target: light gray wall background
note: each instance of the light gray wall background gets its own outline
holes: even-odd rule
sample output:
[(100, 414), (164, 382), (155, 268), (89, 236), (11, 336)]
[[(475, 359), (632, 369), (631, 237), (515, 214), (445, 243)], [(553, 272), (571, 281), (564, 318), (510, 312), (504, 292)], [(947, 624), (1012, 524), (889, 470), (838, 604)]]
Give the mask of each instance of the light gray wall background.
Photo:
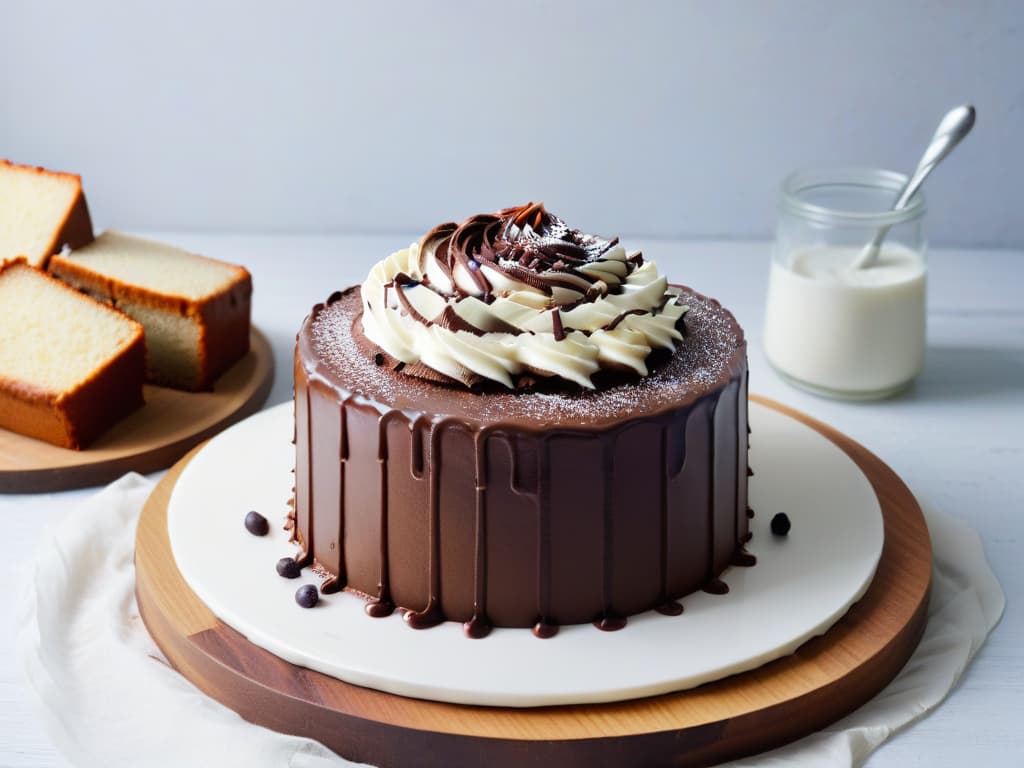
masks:
[(977, 104), (976, 131), (929, 183), (930, 231), (933, 244), (1024, 245), (1024, 1), (733, 2), (312, 2), (69, 2), (0, 0), (0, 157), (82, 173), (96, 222), (130, 229), (355, 232), (413, 231), (479, 211), (540, 198), (569, 221), (608, 234), (742, 238), (771, 236), (778, 181), (796, 167), (851, 164), (910, 169), (944, 110), (966, 100)]

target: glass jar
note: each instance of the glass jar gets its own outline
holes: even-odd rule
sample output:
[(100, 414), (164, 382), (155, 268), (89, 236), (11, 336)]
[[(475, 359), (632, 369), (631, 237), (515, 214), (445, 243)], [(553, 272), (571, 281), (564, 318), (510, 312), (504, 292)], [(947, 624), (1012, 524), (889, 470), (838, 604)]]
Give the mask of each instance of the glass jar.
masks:
[[(797, 172), (786, 179), (781, 188), (777, 234), (773, 251), (766, 309), (764, 348), (769, 363), (791, 384), (818, 394), (849, 400), (880, 399), (891, 395), (908, 386), (924, 366), (926, 331), (926, 243), (923, 226), (925, 201), (919, 192), (901, 211), (890, 210), (907, 179), (903, 174), (877, 169), (837, 169)], [(891, 227), (873, 264), (859, 268), (853, 267), (864, 248), (882, 227)]]

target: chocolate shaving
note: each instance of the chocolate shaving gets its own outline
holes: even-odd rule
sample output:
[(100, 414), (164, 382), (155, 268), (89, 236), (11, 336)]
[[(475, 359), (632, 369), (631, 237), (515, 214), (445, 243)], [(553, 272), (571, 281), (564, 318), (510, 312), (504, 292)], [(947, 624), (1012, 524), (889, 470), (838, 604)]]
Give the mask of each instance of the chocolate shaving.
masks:
[(414, 308), (406, 295), (405, 288), (414, 287), (421, 283), (403, 273), (399, 273), (395, 275), (394, 281), (395, 285), (399, 288), (396, 292), (400, 304), (405, 310), (415, 321), (425, 325), (429, 325), (428, 319), (426, 318)]
[[(469, 260), (488, 265), (505, 275), (551, 295), (552, 287), (562, 287), (579, 290), (575, 284), (560, 280), (552, 272), (570, 273), (593, 284), (598, 278), (577, 270), (580, 266), (602, 260), (607, 253), (618, 244), (618, 238), (607, 240), (568, 227), (562, 220), (546, 211), (541, 203), (529, 203), (524, 206), (504, 209), (492, 214), (479, 214), (471, 217), (458, 226), (448, 223), (436, 227), (425, 235), (421, 243), (421, 254), (427, 250), (427, 246), (437, 241), (434, 254), (442, 268), (450, 275), (456, 263), (461, 263), (469, 270), (479, 292), (483, 293), (485, 302), (492, 292), (492, 287), (480, 270), (469, 269)], [(456, 286), (456, 294), (465, 296), (465, 291)], [(630, 269), (636, 265), (629, 262)]]
[(562, 322), (559, 310), (557, 308), (552, 310), (552, 317), (553, 331), (556, 341), (563, 341), (566, 337), (566, 333), (563, 328)]
[(640, 309), (633, 309), (621, 313), (607, 324), (603, 326), (603, 330), (609, 331), (613, 330), (627, 317), (631, 315), (640, 315), (649, 314), (646, 310)]
[(468, 322), (457, 313), (451, 305), (446, 305), (438, 317), (432, 322), (441, 327), (451, 331), (465, 331), (479, 337), (484, 336), (486, 332)]

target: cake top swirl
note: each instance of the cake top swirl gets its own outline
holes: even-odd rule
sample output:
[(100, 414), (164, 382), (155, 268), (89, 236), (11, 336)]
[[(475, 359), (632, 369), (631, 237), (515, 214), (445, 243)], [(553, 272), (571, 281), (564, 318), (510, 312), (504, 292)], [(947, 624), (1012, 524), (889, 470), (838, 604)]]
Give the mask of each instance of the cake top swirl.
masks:
[[(462, 296), (477, 296), (489, 303), (494, 299), (494, 286), (487, 273), (491, 269), (510, 279), (519, 280), (552, 297), (556, 287), (585, 293), (603, 277), (608, 285), (619, 285), (618, 270), (611, 273), (595, 268), (618, 243), (618, 238), (607, 240), (568, 227), (561, 219), (545, 210), (543, 203), (530, 204), (504, 209), (495, 213), (474, 215), (461, 224), (450, 222), (439, 225), (426, 234), (420, 242), (420, 260), (425, 269), (433, 262), (444, 276), (439, 280), (435, 274), (432, 284), (441, 289), (445, 287)], [(642, 257), (637, 253), (635, 263), (642, 263)]]
[(406, 374), (470, 387), (487, 379), (514, 388), (523, 375), (560, 378), (593, 389), (592, 376), (601, 369), (626, 370), (647, 376), (646, 359), (655, 348), (673, 349), (682, 336), (679, 327), (686, 309), (668, 289), (667, 279), (638, 252), (627, 253), (616, 238), (606, 239), (571, 228), (537, 202), (436, 226), (419, 241), (376, 264), (362, 287), (364, 334), (387, 354), (404, 365)]

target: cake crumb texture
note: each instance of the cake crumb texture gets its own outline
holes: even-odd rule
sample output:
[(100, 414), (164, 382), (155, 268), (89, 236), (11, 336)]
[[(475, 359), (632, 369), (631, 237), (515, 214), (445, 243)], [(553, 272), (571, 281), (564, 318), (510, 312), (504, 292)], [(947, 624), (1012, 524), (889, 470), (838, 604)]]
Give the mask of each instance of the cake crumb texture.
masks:
[(87, 247), (51, 258), (50, 271), (71, 285), (111, 305), (138, 321), (145, 329), (148, 354), (148, 377), (156, 384), (192, 391), (212, 389), (214, 380), (248, 352), (249, 344), (252, 282), (245, 268), (190, 253), (169, 245), (108, 230)]
[(0, 377), (21, 382), (40, 391), (56, 395), (80, 385), (99, 367), (134, 341), (139, 332), (137, 324), (86, 296), (62, 286), (54, 280), (20, 262), (7, 265), (0, 275)]
[(141, 326), (123, 314), (93, 300), (19, 259), (0, 266), (0, 426), (70, 448), (82, 448), (121, 417), (142, 405), (145, 373), (145, 345)]
[(107, 230), (91, 244), (62, 257), (64, 263), (72, 262), (110, 280), (167, 296), (173, 296), (196, 302), (208, 299), (231, 286), (245, 270), (240, 267), (185, 251), (173, 246), (148, 239), (125, 234), (115, 230)]
[(55, 172), (35, 167), (16, 164), (0, 159), (0, 262), (22, 256), (33, 266), (45, 267), (51, 255), (60, 251), (64, 245), (75, 248), (88, 244), (93, 238), (92, 226), (79, 175)]

